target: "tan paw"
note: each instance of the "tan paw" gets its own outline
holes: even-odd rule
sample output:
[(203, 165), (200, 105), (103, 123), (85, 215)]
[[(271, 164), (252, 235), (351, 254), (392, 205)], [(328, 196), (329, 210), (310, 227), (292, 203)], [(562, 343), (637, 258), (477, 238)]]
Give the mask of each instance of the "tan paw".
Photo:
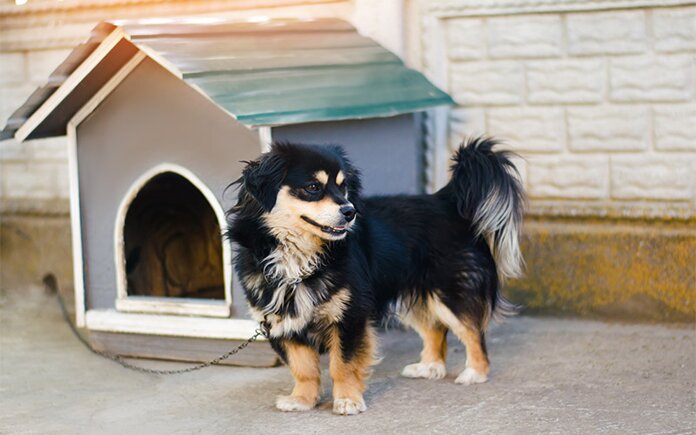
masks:
[(456, 378), (455, 383), (466, 385), (469, 385), (479, 383), (483, 383), (487, 381), (487, 375), (478, 372), (472, 368), (467, 368)]
[(410, 378), (422, 378), (435, 380), (444, 378), (446, 374), (446, 368), (443, 363), (435, 362), (429, 363), (416, 363), (405, 366), (402, 372), (402, 376)]
[(361, 396), (360, 401), (355, 401), (351, 399), (347, 398), (342, 398), (334, 399), (333, 406), (333, 413), (341, 415), (356, 415), (360, 413), (360, 412), (364, 412), (367, 408), (364, 401)]
[(299, 396), (294, 396), (291, 395), (287, 396), (278, 396), (276, 399), (276, 408), (282, 411), (289, 412), (309, 411), (315, 407), (315, 402), (303, 397)]

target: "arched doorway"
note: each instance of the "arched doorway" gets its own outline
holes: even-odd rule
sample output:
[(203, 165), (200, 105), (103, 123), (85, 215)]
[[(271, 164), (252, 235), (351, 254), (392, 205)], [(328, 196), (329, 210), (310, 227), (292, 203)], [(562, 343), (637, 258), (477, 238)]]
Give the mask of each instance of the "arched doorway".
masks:
[[(205, 314), (206, 305), (211, 307), (210, 315), (221, 315), (217, 301), (230, 305), (229, 246), (223, 241), (224, 215), (218, 202), (206, 187), (189, 170), (173, 165), (160, 165), (141, 177), (134, 185), (122, 203), (116, 225), (116, 256), (119, 293), (117, 308), (128, 311), (170, 312), (176, 314)], [(222, 315), (229, 314), (229, 310), (223, 310)]]

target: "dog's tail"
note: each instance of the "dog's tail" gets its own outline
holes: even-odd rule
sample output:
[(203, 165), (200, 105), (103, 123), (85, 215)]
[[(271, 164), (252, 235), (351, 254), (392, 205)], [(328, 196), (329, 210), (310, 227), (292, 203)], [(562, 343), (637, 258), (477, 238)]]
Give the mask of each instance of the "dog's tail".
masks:
[[(499, 278), (501, 282), (508, 278), (520, 276), (523, 266), (523, 260), (519, 245), (519, 238), (525, 202), (525, 196), (518, 172), (510, 159), (512, 152), (492, 149), (499, 143), (491, 138), (479, 137), (465, 140), (452, 158), (452, 179), (449, 186), (444, 187), (455, 196), (457, 210), (460, 215), (471, 222), (476, 235), (485, 238), (495, 259)], [(499, 300), (498, 311), (505, 311), (505, 300)]]

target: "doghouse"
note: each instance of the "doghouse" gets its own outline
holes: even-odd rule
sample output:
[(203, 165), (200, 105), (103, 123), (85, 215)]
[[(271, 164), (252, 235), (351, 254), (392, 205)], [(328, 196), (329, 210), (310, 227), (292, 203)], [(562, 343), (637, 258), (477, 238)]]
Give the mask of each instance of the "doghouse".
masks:
[[(125, 355), (199, 361), (213, 357), (253, 334), (257, 326), (247, 315), (244, 297), (231, 268), (234, 247), (221, 236), (225, 228), (225, 211), (235, 203), (235, 191), (224, 189), (241, 174), (242, 161), (256, 158), (274, 140), (342, 144), (365, 176), (366, 193), (415, 193), (423, 190), (424, 141), (421, 114), (426, 108), (451, 104), (451, 99), (419, 73), (406, 67), (398, 57), (337, 19), (238, 22), (204, 17), (99, 23), (85, 43), (76, 48), (48, 79), (11, 117), (1, 135), (23, 140), (68, 134), (69, 151), (76, 315), (78, 325), (87, 329), (94, 347)], [(264, 342), (232, 359), (231, 363), (271, 366), (276, 359)]]

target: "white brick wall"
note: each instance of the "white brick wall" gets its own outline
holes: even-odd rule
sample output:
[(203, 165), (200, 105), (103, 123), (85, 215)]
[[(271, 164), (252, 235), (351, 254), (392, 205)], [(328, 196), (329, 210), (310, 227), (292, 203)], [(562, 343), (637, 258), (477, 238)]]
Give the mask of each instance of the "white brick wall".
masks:
[(562, 27), (560, 17), (552, 15), (527, 15), (523, 16), (489, 18), (487, 28), (488, 52), (491, 58), (524, 58), (553, 57), (562, 54)]
[(24, 53), (11, 52), (9, 53), (0, 53), (0, 78), (0, 85), (23, 83), (26, 77), (26, 61)]
[(638, 53), (647, 50), (648, 41), (645, 23), (645, 12), (641, 10), (632, 11), (581, 13), (568, 15), (567, 24), (568, 52), (573, 55), (613, 54), (626, 53)]
[[(34, 200), (65, 199), (69, 198), (67, 159), (67, 144), (65, 138), (57, 138), (31, 141), (20, 144), (11, 139), (0, 142), (0, 199), (9, 200)], [(50, 73), (62, 62), (69, 52), (68, 48), (56, 50), (44, 50), (29, 52), (10, 52), (0, 53), (0, 124), (4, 125), (9, 116), (17, 109), (36, 88), (44, 83)]]
[(593, 156), (589, 157), (568, 155), (560, 156), (536, 156), (528, 158), (527, 171), (529, 193), (532, 197), (594, 199), (601, 199), (608, 196), (608, 157), (602, 156)]
[(562, 60), (550, 60), (530, 62), (526, 63), (526, 81), (528, 93), (528, 102), (533, 103), (587, 103), (600, 102), (603, 98), (606, 72), (603, 59), (564, 59)]
[(658, 150), (669, 151), (696, 151), (696, 104), (688, 104), (684, 105), (678, 105), (658, 106), (654, 108), (654, 113), (655, 145)]
[(457, 16), (455, 7), (441, 18), (447, 29), (444, 35), (448, 57), (440, 67), (447, 71), (447, 83), (459, 106), (452, 112), (450, 145), (454, 146), (469, 132), (480, 134), (482, 129), (504, 140), (525, 159), (519, 162), (532, 201), (554, 201), (562, 206), (579, 202), (639, 209), (648, 202), (696, 208), (696, 6), (642, 8), (576, 12), (563, 10), (541, 14), (533, 12), (536, 2), (530, 1), (529, 7), (509, 15), (494, 10), (470, 17)]
[(696, 51), (696, 6), (687, 8), (678, 8), (658, 9), (653, 12), (653, 31), (655, 39), (655, 50), (662, 52), (691, 51)]
[(523, 102), (524, 94), (524, 66), (522, 62), (506, 61), (496, 61), (490, 62), (453, 64), (450, 71), (451, 79), (451, 91), (454, 98), (464, 104), (489, 104), (493, 105), (514, 104), (519, 104)]
[(610, 61), (610, 99), (619, 102), (646, 101), (654, 102), (667, 101), (690, 101), (693, 97), (694, 75), (693, 56), (687, 55), (668, 55), (662, 56), (643, 55), (634, 57), (615, 58)]
[(37, 161), (23, 162), (3, 162), (3, 191), (7, 198), (14, 199), (50, 199), (58, 197), (58, 191), (57, 187), (59, 174), (60, 164), (54, 164)]
[(449, 58), (457, 60), (478, 59), (484, 58), (486, 54), (486, 35), (483, 19), (476, 19), (468, 18), (448, 21), (446, 24), (447, 38), (449, 42), (447, 47)]
[(488, 133), (502, 139), (519, 151), (532, 152), (558, 152), (562, 150), (565, 142), (564, 114), (562, 109), (555, 107), (542, 107), (526, 108), (516, 107), (512, 108), (493, 108), (487, 110), (488, 120)]
[(650, 122), (650, 112), (646, 106), (627, 106), (575, 107), (567, 108), (567, 114), (569, 145), (571, 151), (579, 152), (600, 151), (642, 151), (648, 149), (651, 135)]
[(693, 156), (667, 156), (645, 155), (635, 155), (631, 156), (612, 156), (611, 163), (611, 196), (618, 199), (650, 199), (687, 200), (691, 198), (693, 179), (693, 173), (691, 167)]

